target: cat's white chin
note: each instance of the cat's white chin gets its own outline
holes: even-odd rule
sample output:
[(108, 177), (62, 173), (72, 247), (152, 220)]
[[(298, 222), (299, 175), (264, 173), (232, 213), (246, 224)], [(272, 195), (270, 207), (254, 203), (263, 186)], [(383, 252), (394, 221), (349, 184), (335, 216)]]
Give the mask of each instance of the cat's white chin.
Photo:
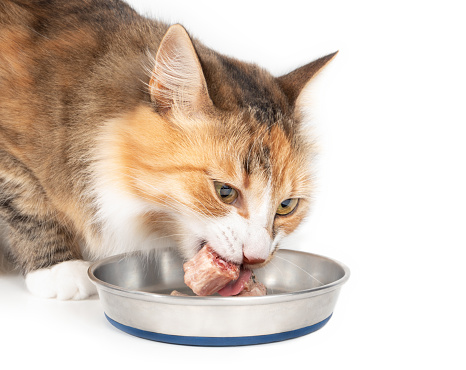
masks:
[(28, 290), (35, 295), (44, 298), (55, 298), (61, 300), (80, 300), (85, 299), (97, 293), (96, 288), (91, 282), (88, 277), (87, 272), (90, 262), (79, 260), (67, 261), (55, 265), (49, 268), (39, 269), (31, 272), (27, 274), (25, 280)]

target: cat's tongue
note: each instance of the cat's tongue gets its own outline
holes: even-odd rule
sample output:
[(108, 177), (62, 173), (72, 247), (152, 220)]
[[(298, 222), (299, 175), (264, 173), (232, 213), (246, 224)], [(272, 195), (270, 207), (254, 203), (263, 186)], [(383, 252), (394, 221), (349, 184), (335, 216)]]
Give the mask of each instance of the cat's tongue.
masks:
[(252, 271), (247, 269), (242, 268), (239, 275), (238, 279), (229, 283), (223, 288), (218, 291), (219, 294), (223, 296), (231, 296), (239, 294), (243, 290), (245, 285), (248, 281), (252, 275)]

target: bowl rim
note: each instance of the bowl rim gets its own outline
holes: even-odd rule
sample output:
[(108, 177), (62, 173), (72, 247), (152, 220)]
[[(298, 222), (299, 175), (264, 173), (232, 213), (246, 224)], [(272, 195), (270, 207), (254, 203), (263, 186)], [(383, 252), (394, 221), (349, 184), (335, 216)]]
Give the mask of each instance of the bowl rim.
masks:
[(340, 288), (350, 278), (350, 269), (344, 264), (334, 259), (324, 256), (307, 252), (288, 249), (279, 249), (276, 253), (285, 252), (289, 252), (324, 259), (339, 266), (344, 272), (342, 277), (330, 283), (318, 287), (289, 292), (283, 293), (279, 293), (256, 297), (232, 297), (210, 296), (173, 296), (166, 294), (154, 293), (137, 290), (129, 290), (122, 287), (108, 283), (96, 277), (94, 273), (99, 267), (133, 255), (144, 254), (144, 251), (138, 251), (120, 254), (104, 258), (91, 264), (88, 270), (88, 275), (90, 279), (96, 286), (98, 290), (103, 290), (110, 293), (129, 298), (160, 303), (179, 305), (204, 306), (239, 306), (262, 305), (304, 299), (328, 293)]

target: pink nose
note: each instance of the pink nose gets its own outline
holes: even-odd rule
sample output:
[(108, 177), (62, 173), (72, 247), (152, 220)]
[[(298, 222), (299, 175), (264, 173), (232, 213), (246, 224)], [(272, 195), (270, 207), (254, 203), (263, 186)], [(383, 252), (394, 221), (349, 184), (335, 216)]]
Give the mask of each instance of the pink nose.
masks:
[(243, 253), (243, 263), (248, 264), (259, 264), (265, 262), (265, 260), (260, 258), (249, 258), (245, 255)]

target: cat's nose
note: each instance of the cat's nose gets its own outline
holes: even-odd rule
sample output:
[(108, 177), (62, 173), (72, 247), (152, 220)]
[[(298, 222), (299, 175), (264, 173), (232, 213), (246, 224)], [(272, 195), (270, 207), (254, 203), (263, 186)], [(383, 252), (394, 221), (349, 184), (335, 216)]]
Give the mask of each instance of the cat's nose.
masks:
[(243, 256), (243, 263), (246, 264), (259, 264), (265, 262), (265, 259), (259, 258), (252, 258), (254, 257), (248, 258), (244, 253)]

